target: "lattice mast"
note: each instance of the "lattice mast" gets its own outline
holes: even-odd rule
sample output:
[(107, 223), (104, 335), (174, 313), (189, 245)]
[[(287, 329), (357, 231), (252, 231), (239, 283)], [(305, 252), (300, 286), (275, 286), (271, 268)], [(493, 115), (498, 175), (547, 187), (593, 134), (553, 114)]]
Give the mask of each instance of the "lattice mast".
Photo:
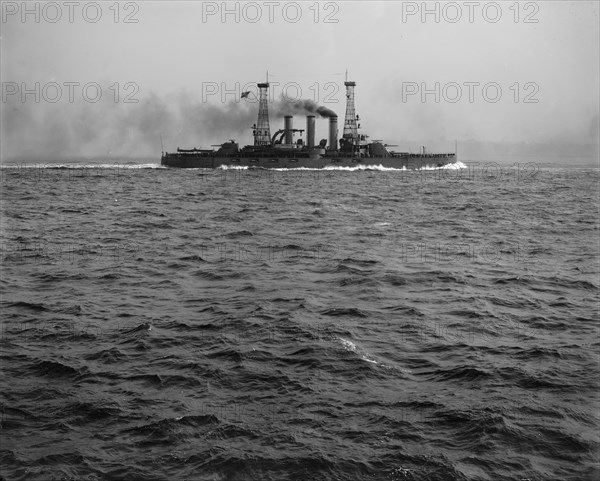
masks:
[(268, 82), (257, 84), (259, 91), (259, 107), (257, 124), (254, 126), (254, 145), (257, 146), (271, 145), (271, 139), (268, 112), (268, 93), (269, 83)]
[(354, 146), (358, 146), (358, 128), (357, 121), (358, 117), (356, 116), (354, 102), (354, 89), (357, 83), (347, 80), (347, 73), (346, 75), (346, 80), (344, 84), (346, 87), (346, 95), (347, 101), (345, 119), (344, 123), (343, 138)]

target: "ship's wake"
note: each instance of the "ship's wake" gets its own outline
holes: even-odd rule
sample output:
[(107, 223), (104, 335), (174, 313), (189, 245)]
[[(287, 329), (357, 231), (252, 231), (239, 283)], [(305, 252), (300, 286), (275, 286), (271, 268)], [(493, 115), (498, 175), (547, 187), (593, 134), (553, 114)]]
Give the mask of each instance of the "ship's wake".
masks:
[[(402, 168), (386, 167), (380, 164), (363, 164), (355, 166), (344, 166), (328, 165), (321, 168), (313, 167), (301, 167), (285, 168), (281, 167), (275, 168), (267, 168), (259, 167), (258, 169), (261, 169), (275, 171), (319, 171), (323, 170), (330, 171), (347, 171), (351, 172), (356, 171), (400, 171), (404, 172), (409, 171), (432, 170), (454, 170), (465, 169), (469, 168), (463, 163), (458, 161), (451, 164), (447, 164), (442, 166), (424, 166), (420, 168), (408, 168), (404, 165)], [(218, 166), (218, 170), (248, 170), (250, 166), (230, 165), (223, 165)], [(257, 169), (254, 167), (251, 169)]]

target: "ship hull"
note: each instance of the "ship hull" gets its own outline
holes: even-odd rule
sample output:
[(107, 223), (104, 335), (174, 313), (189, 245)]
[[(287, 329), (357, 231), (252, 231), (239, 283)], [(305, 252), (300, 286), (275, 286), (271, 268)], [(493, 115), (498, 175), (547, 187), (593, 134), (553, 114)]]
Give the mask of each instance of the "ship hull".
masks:
[(339, 157), (305, 158), (295, 159), (279, 157), (252, 158), (237, 158), (221, 156), (207, 156), (184, 154), (164, 154), (161, 160), (161, 165), (176, 168), (203, 168), (207, 169), (228, 168), (294, 169), (302, 168), (315, 169), (358, 168), (378, 167), (399, 169), (414, 170), (425, 168), (439, 168), (456, 162), (456, 154), (415, 154), (398, 157), (379, 157), (363, 158)]

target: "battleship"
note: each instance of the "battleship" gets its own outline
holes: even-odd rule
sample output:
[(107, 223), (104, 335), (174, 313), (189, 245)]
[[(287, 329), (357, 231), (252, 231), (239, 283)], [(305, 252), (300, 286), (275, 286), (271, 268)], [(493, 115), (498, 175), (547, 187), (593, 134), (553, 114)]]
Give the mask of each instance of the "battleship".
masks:
[[(233, 139), (221, 144), (215, 145), (213, 149), (189, 149), (177, 148), (176, 152), (162, 152), (161, 165), (178, 168), (206, 168), (296, 169), (303, 168), (316, 169), (339, 168), (392, 168), (405, 170), (435, 168), (440, 168), (457, 161), (456, 147), (454, 153), (431, 153), (422, 145), (418, 153), (406, 152), (397, 152), (389, 149), (390, 145), (378, 140), (371, 140), (367, 134), (359, 134), (360, 118), (355, 114), (354, 99), (355, 82), (346, 80), (346, 111), (342, 137), (338, 139), (338, 115), (327, 107), (306, 108), (306, 129), (294, 129), (294, 116), (285, 114), (283, 128), (279, 129), (271, 137), (268, 107), (269, 82), (258, 83), (259, 103), (257, 124), (252, 125), (254, 143), (240, 148), (238, 143)], [(315, 129), (316, 117), (329, 119), (329, 139), (322, 139), (317, 145), (315, 141)], [(314, 106), (310, 101), (300, 101), (300, 104)], [(241, 97), (247, 97), (251, 92), (243, 92)]]

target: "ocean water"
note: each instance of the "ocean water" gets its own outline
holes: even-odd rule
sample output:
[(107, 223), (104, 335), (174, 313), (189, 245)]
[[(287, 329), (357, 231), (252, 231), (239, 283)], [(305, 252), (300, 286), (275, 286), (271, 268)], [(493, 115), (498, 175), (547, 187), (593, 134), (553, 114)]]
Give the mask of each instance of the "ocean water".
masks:
[(0, 477), (10, 480), (599, 480), (599, 272), (599, 168), (546, 166), (542, 164), (492, 164), (481, 161), (453, 169), (412, 172), (382, 170), (329, 171), (173, 170), (150, 164), (15, 164), (2, 167), (2, 272)]

